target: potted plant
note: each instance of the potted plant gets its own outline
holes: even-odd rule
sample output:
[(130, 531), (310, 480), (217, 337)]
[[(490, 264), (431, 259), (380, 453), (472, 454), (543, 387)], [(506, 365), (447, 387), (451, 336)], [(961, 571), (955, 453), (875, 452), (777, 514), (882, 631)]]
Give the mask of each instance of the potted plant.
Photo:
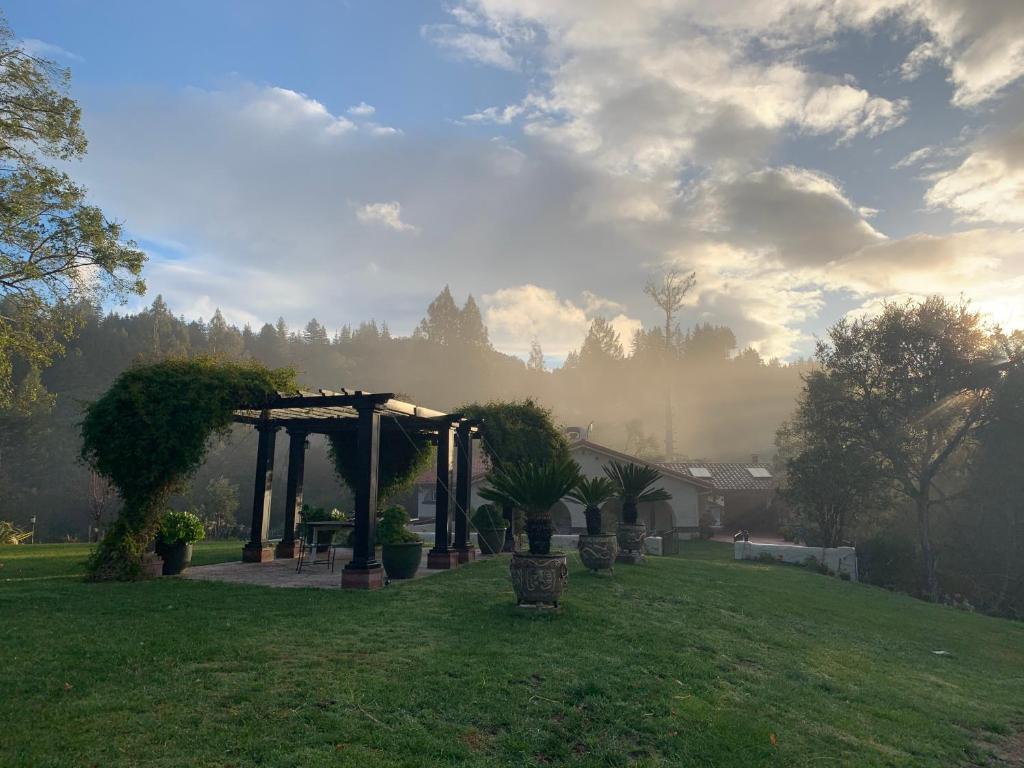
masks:
[(635, 563), (642, 562), (646, 528), (645, 524), (638, 522), (638, 503), (664, 501), (671, 499), (671, 495), (662, 488), (650, 488), (661, 476), (660, 472), (651, 466), (632, 464), (623, 464), (614, 460), (602, 468), (614, 487), (614, 494), (621, 502), (621, 521), (618, 527), (617, 535), (620, 551), (616, 559), (618, 562)]
[(584, 513), (586, 519), (587, 533), (579, 536), (578, 545), (579, 553), (584, 566), (593, 571), (607, 570), (612, 572), (617, 550), (615, 533), (602, 533), (602, 522), (601, 505), (615, 496), (616, 489), (611, 480), (605, 477), (581, 478), (576, 487), (568, 493), (568, 498), (585, 506)]
[(518, 603), (551, 604), (556, 607), (567, 580), (567, 567), (565, 553), (551, 552), (551, 540), (554, 530), (551, 518), (551, 508), (576, 486), (580, 478), (578, 465), (568, 457), (541, 464), (516, 464), (503, 466), (488, 473), (487, 486), (480, 491), (481, 497), (498, 505), (522, 510), (525, 515), (525, 527), (529, 542), (529, 553), (514, 552), (510, 566), (511, 576)]
[(387, 508), (383, 513), (377, 524), (376, 539), (382, 550), (382, 563), (389, 579), (410, 579), (414, 577), (420, 565), (422, 554), (422, 540), (420, 536), (408, 530), (409, 516), (403, 507), (395, 505)]
[[(345, 519), (345, 515), (338, 509), (327, 510), (321, 507), (313, 507), (307, 504), (303, 504), (301, 514), (303, 534), (307, 546), (312, 546), (314, 529), (304, 524), (311, 522), (316, 522)], [(328, 550), (332, 543), (335, 531), (329, 530), (320, 530), (317, 534), (317, 552), (322, 554)]]
[(473, 514), (472, 522), (478, 536), (478, 544), (482, 554), (489, 555), (501, 552), (504, 545), (506, 529), (509, 524), (502, 511), (492, 504), (484, 504), (479, 506)]
[(178, 575), (191, 564), (193, 542), (205, 539), (205, 530), (201, 520), (194, 512), (169, 510), (162, 516), (156, 540), (156, 551), (163, 560), (162, 575)]

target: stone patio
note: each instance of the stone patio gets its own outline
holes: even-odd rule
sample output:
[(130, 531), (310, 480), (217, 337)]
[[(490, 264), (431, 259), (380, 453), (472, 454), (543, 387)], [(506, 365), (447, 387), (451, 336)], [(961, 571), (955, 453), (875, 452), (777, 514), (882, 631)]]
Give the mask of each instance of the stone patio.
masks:
[[(341, 589), (342, 568), (352, 557), (352, 550), (348, 548), (338, 548), (333, 574), (327, 565), (304, 565), (301, 573), (296, 572), (297, 559), (278, 559), (259, 563), (231, 562), (191, 567), (181, 574), (181, 578), (205, 581), (214, 581), (282, 588), (302, 588)], [(414, 578), (420, 579), (445, 571), (427, 569), (428, 547), (424, 547), (419, 570)], [(485, 559), (477, 553), (477, 559)]]

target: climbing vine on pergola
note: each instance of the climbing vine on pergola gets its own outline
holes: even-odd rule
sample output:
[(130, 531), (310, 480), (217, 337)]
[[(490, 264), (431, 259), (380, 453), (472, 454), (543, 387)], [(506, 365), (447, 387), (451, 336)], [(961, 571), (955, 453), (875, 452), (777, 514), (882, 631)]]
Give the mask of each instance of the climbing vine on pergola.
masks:
[(279, 390), (294, 388), (294, 373), (287, 369), (271, 370), (254, 362), (232, 363), (206, 358), (168, 360), (154, 364), (133, 367), (121, 374), (101, 398), (88, 406), (82, 426), (82, 457), (101, 475), (109, 479), (124, 500), (121, 513), (89, 560), (89, 575), (94, 579), (131, 579), (140, 576), (143, 554), (155, 533), (160, 516), (171, 496), (204, 461), (212, 437), (231, 428), (235, 411), (242, 403), (256, 408), (271, 400)]

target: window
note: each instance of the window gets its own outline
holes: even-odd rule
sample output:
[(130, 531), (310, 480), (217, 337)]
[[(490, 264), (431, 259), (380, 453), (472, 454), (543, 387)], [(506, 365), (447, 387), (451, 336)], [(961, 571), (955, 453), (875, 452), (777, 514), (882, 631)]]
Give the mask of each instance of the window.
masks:
[(769, 470), (763, 467), (748, 467), (747, 470), (750, 475), (755, 478), (771, 478), (772, 476)]
[(425, 490), (421, 498), (421, 503), (429, 505), (436, 505), (436, 488), (432, 486)]
[(701, 478), (711, 478), (711, 473), (709, 469), (705, 467), (690, 467), (689, 470), (691, 476)]

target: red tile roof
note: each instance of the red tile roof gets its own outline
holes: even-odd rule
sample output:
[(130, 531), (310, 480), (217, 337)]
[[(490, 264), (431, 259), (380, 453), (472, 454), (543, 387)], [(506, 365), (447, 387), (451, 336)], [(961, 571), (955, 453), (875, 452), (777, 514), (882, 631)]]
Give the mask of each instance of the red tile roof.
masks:
[[(699, 478), (719, 491), (764, 491), (773, 490), (776, 486), (776, 480), (771, 471), (770, 465), (761, 463), (709, 462), (696, 460), (658, 463), (658, 466), (689, 475), (692, 468), (703, 468), (708, 470), (711, 476)], [(751, 468), (761, 470), (768, 473), (768, 477), (757, 477), (748, 472)]]

